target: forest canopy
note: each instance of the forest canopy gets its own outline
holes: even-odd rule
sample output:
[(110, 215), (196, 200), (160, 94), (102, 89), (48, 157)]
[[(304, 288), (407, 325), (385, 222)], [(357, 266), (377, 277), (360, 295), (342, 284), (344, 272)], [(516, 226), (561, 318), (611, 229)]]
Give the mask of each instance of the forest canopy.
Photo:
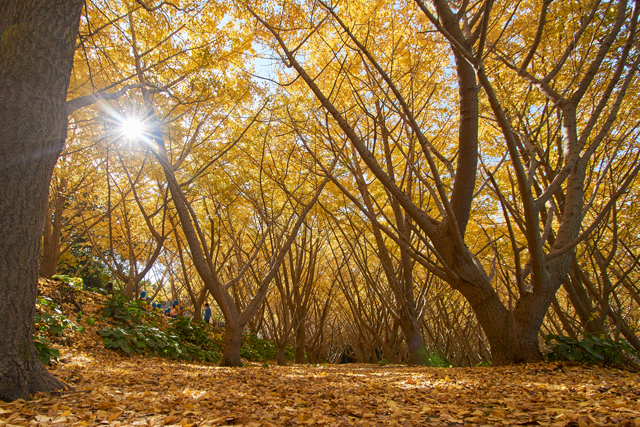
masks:
[(261, 2), (87, 0), (82, 11), (66, 105), (68, 128), (65, 145), (53, 172), (45, 220), (40, 275), (64, 274), (83, 277), (86, 286), (101, 287), (111, 281), (131, 299), (143, 292), (165, 308), (176, 299), (198, 320), (209, 302), (216, 320), (226, 322), (224, 365), (239, 365), (242, 330), (249, 330), (277, 344), (283, 364), (286, 346), (294, 346), (296, 362), (355, 360), (424, 364), (435, 355), (455, 366), (541, 361), (545, 335), (579, 338), (587, 334), (625, 341), (640, 352), (639, 258), (637, 213), (639, 157), (638, 3), (625, 1), (335, 1), (312, 0)]

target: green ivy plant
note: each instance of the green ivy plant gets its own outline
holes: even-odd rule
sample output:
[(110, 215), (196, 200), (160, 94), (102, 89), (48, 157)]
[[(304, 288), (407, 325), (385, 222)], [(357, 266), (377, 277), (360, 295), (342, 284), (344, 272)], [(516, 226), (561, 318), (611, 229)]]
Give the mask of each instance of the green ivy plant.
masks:
[[(241, 356), (249, 360), (261, 362), (267, 360), (275, 360), (277, 357), (277, 347), (274, 342), (261, 339), (253, 334), (243, 334), (243, 341), (244, 344), (241, 349)], [(287, 351), (289, 357), (293, 358), (292, 349), (288, 348)]]
[(49, 364), (58, 360), (59, 356), (59, 351), (50, 347), (51, 345), (48, 336), (63, 335), (64, 330), (68, 328), (81, 332), (85, 331), (83, 327), (79, 327), (65, 316), (62, 312), (58, 304), (50, 298), (40, 295), (37, 299), (37, 306), (46, 308), (49, 312), (36, 312), (34, 316), (35, 333), (34, 334), (34, 345), (39, 354), (39, 358), (43, 364)]
[[(207, 323), (180, 317), (173, 319), (167, 318), (158, 312), (144, 310), (143, 302), (130, 300), (120, 293), (114, 293), (103, 309), (104, 319), (110, 319), (115, 326), (105, 326), (98, 331), (103, 340), (104, 348), (121, 350), (127, 354), (142, 353), (149, 353), (162, 357), (185, 360), (200, 360), (215, 363), (220, 360), (223, 346), (222, 340), (212, 335), (212, 327)], [(277, 356), (277, 348), (274, 343), (259, 338), (252, 334), (244, 334), (241, 356), (252, 361), (274, 360)], [(287, 353), (292, 353), (290, 348)]]
[(119, 325), (112, 327), (104, 327), (98, 331), (106, 348), (120, 349), (126, 353), (140, 353), (149, 352), (161, 357), (188, 360), (200, 360), (212, 362), (217, 362), (220, 357), (220, 345), (212, 340), (203, 328), (209, 328), (207, 324), (199, 325), (186, 318), (178, 318), (169, 320), (169, 326), (161, 327), (162, 322), (157, 319), (160, 313), (148, 312), (142, 309), (142, 302), (130, 300), (121, 294), (114, 294), (103, 309), (103, 314), (115, 320)]
[(137, 301), (132, 301), (130, 300), (122, 294), (116, 293), (107, 301), (107, 305), (103, 309), (104, 316), (113, 317), (116, 321), (129, 324), (132, 323), (140, 323), (143, 311), (141, 307), (141, 302)]
[(57, 361), (60, 356), (59, 350), (50, 347), (50, 341), (44, 336), (34, 336), (34, 345), (38, 353), (39, 359), (42, 364), (46, 365)]
[(133, 327), (119, 326), (113, 328), (105, 327), (99, 330), (106, 348), (120, 349), (126, 353), (151, 353), (161, 357), (186, 360), (200, 360), (215, 363), (220, 359), (220, 351), (218, 347), (209, 343), (202, 343), (198, 345), (193, 343), (171, 330), (165, 331), (151, 325), (141, 324)]
[(573, 361), (592, 364), (612, 365), (621, 363), (625, 354), (637, 356), (636, 352), (626, 340), (615, 340), (608, 338), (601, 337), (587, 333), (580, 339), (569, 337), (550, 334), (546, 336), (546, 344), (550, 351), (545, 355), (549, 361)]

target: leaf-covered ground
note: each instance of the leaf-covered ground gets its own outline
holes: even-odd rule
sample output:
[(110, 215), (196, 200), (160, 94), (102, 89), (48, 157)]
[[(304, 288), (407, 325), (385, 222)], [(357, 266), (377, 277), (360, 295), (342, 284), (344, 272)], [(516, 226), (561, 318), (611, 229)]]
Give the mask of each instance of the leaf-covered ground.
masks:
[[(619, 370), (573, 364), (545, 364), (496, 368), (410, 368), (401, 366), (349, 365), (312, 366), (300, 365), (281, 367), (258, 363), (247, 363), (247, 367), (234, 369), (137, 355), (133, 356), (103, 348), (100, 337), (94, 332), (98, 324), (88, 327), (84, 334), (75, 334), (73, 346), (60, 346), (60, 361), (50, 370), (70, 386), (62, 392), (36, 394), (31, 401), (0, 402), (0, 427), (13, 425), (72, 426), (102, 425), (106, 426), (207, 425), (324, 425), (328, 426), (379, 425), (417, 426), (422, 425), (544, 425), (567, 426), (610, 425), (640, 426), (640, 374)], [(87, 298), (85, 312), (98, 311), (101, 301)]]
[(33, 400), (0, 403), (0, 425), (139, 425), (211, 425), (242, 424), (250, 426), (269, 425), (474, 425), (556, 425), (560, 426), (615, 425), (640, 426), (640, 375), (623, 371), (572, 365), (535, 365), (498, 368), (416, 368), (362, 365), (345, 365), (276, 367), (252, 366), (236, 369), (171, 361), (157, 358), (127, 357), (105, 350), (93, 353), (63, 348), (60, 363), (51, 371), (71, 386), (67, 392), (36, 394)]
[(439, 368), (378, 367), (366, 365), (266, 367), (256, 366), (234, 369), (170, 361), (155, 358), (127, 357), (105, 350), (93, 354), (76, 350), (63, 350), (61, 361), (52, 372), (73, 387), (68, 392), (36, 394), (33, 400), (0, 404), (0, 425), (212, 425), (236, 424), (257, 425), (538, 425), (640, 425), (640, 376), (629, 372), (579, 366), (535, 365), (501, 368), (447, 369)]

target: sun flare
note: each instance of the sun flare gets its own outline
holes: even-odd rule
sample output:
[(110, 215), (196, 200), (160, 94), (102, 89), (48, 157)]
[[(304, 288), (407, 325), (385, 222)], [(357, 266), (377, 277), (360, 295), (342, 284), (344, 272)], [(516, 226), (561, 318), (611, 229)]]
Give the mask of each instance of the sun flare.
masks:
[(124, 119), (121, 124), (122, 130), (123, 135), (127, 138), (133, 140), (139, 139), (143, 137), (145, 132), (145, 128), (143, 122), (139, 119), (134, 117), (130, 117)]

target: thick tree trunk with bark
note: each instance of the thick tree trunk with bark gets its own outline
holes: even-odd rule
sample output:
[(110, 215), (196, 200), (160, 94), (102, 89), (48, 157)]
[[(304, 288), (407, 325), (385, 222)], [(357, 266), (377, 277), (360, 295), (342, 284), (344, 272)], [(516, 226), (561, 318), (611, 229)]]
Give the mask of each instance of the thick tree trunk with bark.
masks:
[(320, 363), (321, 355), (322, 354), (316, 351), (307, 349), (307, 354), (308, 362), (313, 365), (318, 364)]
[(225, 346), (220, 364), (221, 366), (238, 367), (242, 366), (241, 357), (240, 358), (243, 327), (227, 318), (225, 326)]
[(19, 1), (3, 0), (0, 4), (0, 111), (0, 173), (0, 275), (0, 318), (4, 319), (0, 332), (0, 400), (27, 399), (32, 392), (56, 389), (64, 385), (45, 370), (33, 345), (33, 325), (44, 217), (52, 171), (66, 139), (67, 120), (65, 104), (81, 10), (84, 2), (80, 0)]
[(282, 346), (278, 342), (277, 360), (277, 364), (280, 366), (286, 366), (286, 341)]
[(475, 314), (489, 341), (494, 366), (525, 362), (530, 363), (543, 361), (543, 357), (539, 347), (538, 333), (558, 287), (550, 283), (543, 287), (539, 286), (536, 292), (527, 292), (520, 296), (512, 310), (506, 308), (497, 293), (492, 287), (486, 273), (473, 262), (471, 253), (466, 250), (458, 256), (458, 261), (452, 264), (456, 273), (462, 278), (459, 282), (451, 285), (462, 293), (471, 304)]
[(411, 366), (421, 366), (426, 364), (427, 357), (423, 340), (416, 317), (414, 316), (408, 316), (407, 319), (402, 319), (402, 330), (405, 336), (405, 340), (409, 356), (408, 364)]
[(305, 356), (306, 329), (305, 322), (304, 324), (304, 319), (298, 319), (298, 326), (296, 332), (296, 341), (295, 358), (294, 362), (297, 364), (301, 364), (306, 363)]
[[(67, 200), (67, 185), (68, 183), (66, 178), (61, 178), (55, 190), (54, 209), (53, 213), (49, 208), (46, 210), (43, 243), (42, 258), (40, 268), (40, 275), (47, 278), (51, 278), (56, 272), (58, 260), (60, 256), (60, 242), (62, 231), (62, 218), (65, 208), (65, 204)], [(51, 218), (52, 213), (54, 215), (52, 223)]]
[(277, 361), (278, 365), (283, 366), (287, 366), (287, 346), (285, 342), (285, 345), (281, 346), (279, 344), (278, 348), (278, 352)]
[(497, 366), (523, 362), (538, 362), (542, 360), (542, 355), (538, 346), (538, 332), (548, 308), (552, 301), (554, 293), (528, 293), (521, 297), (511, 311), (505, 307), (498, 294), (491, 285), (489, 278), (484, 270), (476, 261), (472, 253), (466, 248), (457, 248), (447, 236), (449, 229), (446, 224), (442, 224), (439, 231), (442, 235), (440, 239), (436, 239), (437, 243), (436, 247), (452, 270), (458, 275), (459, 279), (450, 283), (452, 287), (460, 292), (470, 303), (479, 323), (484, 331), (490, 344), (493, 365)]
[(127, 278), (123, 292), (123, 293), (127, 298), (132, 299), (137, 296), (136, 287), (137, 289), (137, 283), (132, 279), (134, 278)]

